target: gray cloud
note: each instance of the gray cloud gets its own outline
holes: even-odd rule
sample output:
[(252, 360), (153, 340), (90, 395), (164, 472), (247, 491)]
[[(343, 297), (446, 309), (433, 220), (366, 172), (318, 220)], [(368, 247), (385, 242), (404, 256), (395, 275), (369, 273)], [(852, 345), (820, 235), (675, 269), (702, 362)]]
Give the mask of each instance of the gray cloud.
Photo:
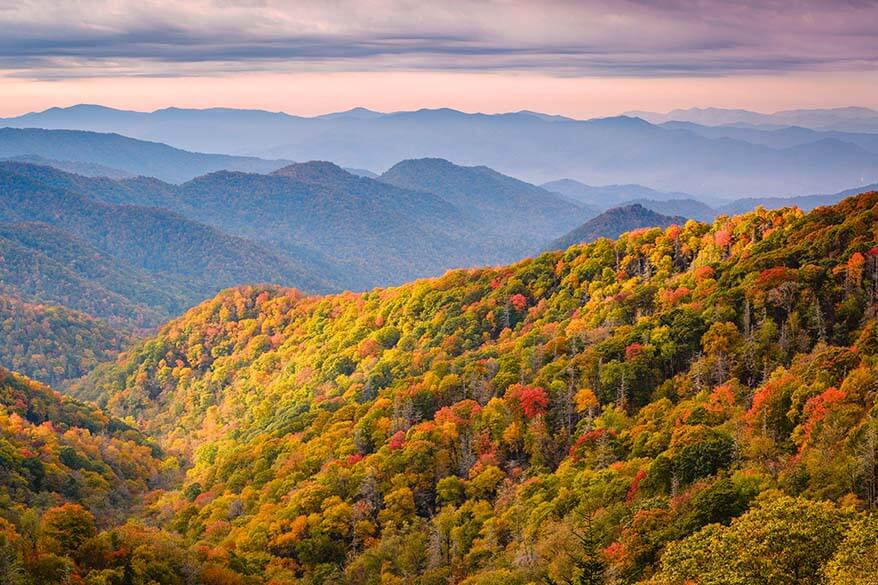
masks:
[(320, 3), (212, 0), (188, 2), (83, 0), (61, 4), (45, 0), (0, 0), (0, 68), (12, 76), (43, 79), (126, 75), (167, 76), (261, 70), (284, 71), (440, 70), (451, 71), (538, 71), (561, 76), (708, 76), (807, 70), (872, 70), (878, 65), (878, 49), (873, 23), (878, 22), (878, 1), (726, 1), (529, 2), (515, 1), (422, 3), (403, 0), (336, 0)]

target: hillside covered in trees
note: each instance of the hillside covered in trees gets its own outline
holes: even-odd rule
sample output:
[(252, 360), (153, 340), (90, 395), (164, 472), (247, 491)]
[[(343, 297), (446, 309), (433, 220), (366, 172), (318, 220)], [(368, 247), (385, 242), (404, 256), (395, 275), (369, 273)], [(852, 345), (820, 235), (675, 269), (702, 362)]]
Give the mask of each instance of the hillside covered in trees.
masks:
[(0, 362), (18, 372), (43, 382), (57, 384), (82, 376), (93, 369), (98, 363), (110, 361), (130, 343), (130, 338), (111, 327), (106, 323), (80, 312), (53, 305), (32, 304), (21, 302), (12, 297), (0, 294)]
[[(127, 520), (148, 492), (175, 481), (179, 471), (177, 460), (164, 454), (158, 445), (127, 423), (108, 416), (97, 408), (59, 395), (47, 387), (18, 374), (0, 368), (0, 583), (11, 585), (81, 583), (82, 566), (90, 565), (89, 583), (124, 583), (124, 574), (141, 575), (144, 569), (156, 571), (149, 557), (162, 555), (146, 546), (145, 539), (156, 533), (155, 529)], [(154, 572), (160, 583), (173, 583), (158, 573)]]
[(512, 251), (515, 260), (542, 248), (546, 241), (566, 232), (582, 221), (597, 214), (600, 209), (585, 203), (572, 201), (547, 190), (503, 174), (484, 166), (469, 167), (456, 165), (444, 159), (426, 158), (400, 161), (380, 176), (380, 181), (403, 188), (435, 193), (458, 208), (467, 219), (475, 223), (480, 231), (491, 235), (494, 240), (503, 242), (504, 246)]
[(0, 365), (56, 385), (85, 373), (98, 361), (106, 361), (122, 348), (122, 340), (154, 331), (157, 326), (226, 287), (252, 282), (279, 282), (313, 292), (337, 290), (337, 286), (310, 268), (312, 263), (273, 251), (252, 241), (237, 238), (157, 206), (177, 204), (172, 186), (144, 177), (122, 181), (76, 175), (45, 166), (13, 162), (0, 162), (0, 323)]
[(664, 228), (674, 224), (683, 225), (686, 221), (685, 217), (676, 216), (670, 217), (656, 212), (638, 203), (634, 203), (610, 209), (589, 220), (552, 242), (548, 248), (555, 250), (561, 250), (577, 244), (592, 242), (600, 238), (609, 238), (614, 239), (623, 233), (643, 228), (659, 227)]
[[(877, 579), (878, 527), (872, 512), (878, 499), (878, 322), (878, 193), (868, 193), (807, 214), (791, 208), (643, 230), (539, 256), (507, 267), (459, 271), (396, 288), (320, 297), (268, 286), (230, 289), (163, 327), (160, 332), (72, 389), (139, 427), (185, 470), (185, 477), (149, 494), (135, 516), (141, 522), (84, 539), (65, 552), (73, 574), (89, 583), (137, 582), (148, 565), (156, 583), (451, 583), (867, 584)], [(14, 516), (6, 528), (8, 549), (28, 571), (27, 523)], [(129, 555), (115, 547), (127, 538), (140, 539)], [(119, 554), (83, 555), (88, 543)], [(125, 561), (148, 551), (150, 562)]]

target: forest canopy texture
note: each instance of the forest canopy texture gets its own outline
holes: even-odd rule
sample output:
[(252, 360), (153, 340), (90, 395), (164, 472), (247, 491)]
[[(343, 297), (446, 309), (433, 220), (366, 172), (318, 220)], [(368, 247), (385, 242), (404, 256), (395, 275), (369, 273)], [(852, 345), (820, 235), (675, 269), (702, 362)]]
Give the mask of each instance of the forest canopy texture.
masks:
[(0, 374), (0, 582), (14, 584), (387, 584), (494, 583), (702, 585), (869, 584), (878, 582), (878, 420), (878, 193), (866, 193), (808, 213), (789, 208), (639, 230), (496, 268), (451, 271), (442, 277), (369, 292), (316, 297), (266, 285), (229, 289), (184, 314), (122, 356), (69, 387), (75, 401), (14, 373)]

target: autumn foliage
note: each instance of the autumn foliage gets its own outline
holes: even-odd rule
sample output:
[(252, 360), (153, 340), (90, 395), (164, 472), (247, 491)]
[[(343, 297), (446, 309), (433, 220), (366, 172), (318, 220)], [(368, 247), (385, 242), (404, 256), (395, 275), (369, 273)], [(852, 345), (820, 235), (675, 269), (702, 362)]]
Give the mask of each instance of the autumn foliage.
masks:
[[(0, 476), (12, 507), (0, 528), (28, 575), (48, 575), (47, 584), (69, 577), (89, 584), (129, 582), (286, 584), (347, 583), (591, 583), (660, 585), (746, 583), (834, 585), (877, 582), (872, 558), (878, 531), (870, 513), (878, 502), (878, 337), (870, 250), (877, 246), (878, 194), (867, 194), (806, 214), (796, 210), (757, 211), (708, 225), (690, 222), (672, 229), (650, 229), (532, 258), (508, 267), (460, 271), (390, 289), (314, 298), (272, 286), (231, 289), (193, 309), (71, 389), (103, 405), (106, 410), (7, 389), (0, 459), (14, 461), (15, 477)], [(76, 503), (96, 519), (93, 533), (69, 507), (71, 522), (56, 522), (50, 509)], [(37, 564), (28, 532), (35, 522), (74, 531), (36, 542)], [(122, 518), (107, 517), (108, 501), (136, 502), (140, 506)]]

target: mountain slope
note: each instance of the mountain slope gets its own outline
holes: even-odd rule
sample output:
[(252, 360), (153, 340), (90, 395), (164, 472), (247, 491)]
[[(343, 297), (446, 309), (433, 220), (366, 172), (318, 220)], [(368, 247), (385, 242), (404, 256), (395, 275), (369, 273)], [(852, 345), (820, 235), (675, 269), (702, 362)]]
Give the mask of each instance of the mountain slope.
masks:
[(486, 167), (462, 167), (442, 159), (403, 160), (381, 175), (380, 180), (403, 188), (435, 193), (457, 207), (470, 219), (493, 233), (520, 236), (522, 241), (513, 249), (526, 253), (541, 241), (569, 228), (578, 221), (593, 214), (596, 210), (588, 206), (579, 206), (543, 189), (497, 172)]
[(119, 179), (130, 178), (135, 176), (128, 172), (95, 163), (89, 163), (52, 159), (36, 155), (28, 155), (24, 154), (10, 157), (4, 159), (13, 162), (21, 162), (52, 167), (68, 173), (73, 173), (88, 177), (103, 177), (113, 179)]
[[(147, 490), (159, 487), (162, 481), (162, 453), (155, 443), (122, 421), (111, 418), (95, 407), (61, 396), (49, 388), (0, 367), (0, 459), (4, 464), (0, 469), (0, 500), (5, 505), (0, 525), (8, 539), (9, 527), (27, 527), (27, 511), (40, 512), (65, 503), (81, 504), (102, 525), (123, 520), (130, 509)], [(0, 544), (8, 555), (10, 542), (5, 537)], [(7, 570), (8, 557), (0, 571)], [(52, 567), (51, 557), (44, 569)], [(76, 509), (64, 508), (55, 513)]]
[(238, 283), (259, 281), (290, 282), (306, 290), (325, 290), (326, 285), (292, 262), (248, 241), (233, 237), (165, 210), (134, 206), (105, 204), (93, 201), (74, 191), (55, 187), (40, 180), (40, 174), (45, 167), (0, 164), (0, 222), (42, 222), (66, 231), (79, 239), (134, 268), (152, 273), (156, 277), (170, 278), (174, 285), (185, 287), (192, 295), (201, 296)]
[(575, 201), (605, 210), (636, 199), (647, 199), (660, 201), (674, 199), (683, 199), (693, 197), (689, 194), (677, 192), (662, 192), (640, 185), (615, 185), (595, 186), (587, 185), (572, 179), (562, 179), (542, 184), (541, 187), (547, 190), (559, 193)]
[(0, 128), (0, 158), (23, 156), (31, 157), (35, 156), (77, 163), (96, 164), (121, 170), (130, 174), (152, 176), (170, 182), (181, 182), (206, 173), (224, 169), (258, 172), (269, 172), (282, 166), (290, 161), (271, 161), (258, 158), (188, 152), (159, 143), (138, 140), (117, 134), (106, 134), (69, 130), (50, 130), (38, 128), (8, 128)]
[(27, 304), (0, 293), (0, 366), (17, 371), (31, 378), (47, 384), (56, 384), (85, 375), (99, 363), (111, 360), (130, 342), (129, 338), (106, 323), (82, 313), (57, 306)]
[(679, 216), (674, 217), (664, 216), (649, 209), (638, 203), (634, 204), (613, 208), (589, 220), (550, 244), (549, 249), (559, 250), (564, 249), (576, 244), (592, 242), (600, 238), (609, 238), (614, 239), (623, 233), (633, 230), (652, 227), (664, 228), (673, 224), (683, 225), (687, 219)]
[(284, 251), (312, 255), (315, 259), (339, 266), (338, 277), (343, 286), (361, 289), (440, 273), (448, 268), (482, 263), (499, 257), (498, 246), (478, 233), (454, 206), (431, 193), (413, 191), (351, 174), (331, 163), (315, 162), (287, 166), (270, 175), (221, 172), (198, 178), (181, 186), (180, 195), (190, 217), (244, 237), (258, 239)]
[(185, 307), (180, 300), (184, 290), (174, 290), (168, 282), (163, 290), (146, 273), (132, 268), (91, 246), (67, 232), (44, 224), (34, 223), (0, 224), (0, 250), (3, 260), (0, 270), (0, 289), (3, 293), (27, 302), (60, 305), (96, 316), (120, 326), (147, 327), (158, 323)]
[(799, 209), (763, 210), (714, 222), (641, 230), (496, 268), (461, 271), (391, 289), (314, 298), (266, 286), (230, 290), (188, 312), (75, 389), (82, 396), (95, 397), (115, 414), (131, 416), (191, 465), (181, 487), (148, 503), (148, 512), (205, 558), (252, 582), (447, 583), (603, 582), (606, 577), (629, 583), (761, 582), (767, 574), (795, 575), (777, 582), (838, 585), (863, 563), (877, 533), (866, 512), (878, 502), (875, 469), (878, 404), (878, 239), (878, 193), (867, 193), (804, 215)]
[(175, 212), (182, 206), (176, 193), (176, 186), (151, 177), (127, 177), (119, 179), (113, 179), (105, 177), (90, 177), (80, 174), (65, 171), (54, 166), (39, 162), (33, 163), (14, 161), (0, 162), (0, 170), (23, 175), (51, 187), (75, 192), (91, 200), (103, 203), (161, 207)]

